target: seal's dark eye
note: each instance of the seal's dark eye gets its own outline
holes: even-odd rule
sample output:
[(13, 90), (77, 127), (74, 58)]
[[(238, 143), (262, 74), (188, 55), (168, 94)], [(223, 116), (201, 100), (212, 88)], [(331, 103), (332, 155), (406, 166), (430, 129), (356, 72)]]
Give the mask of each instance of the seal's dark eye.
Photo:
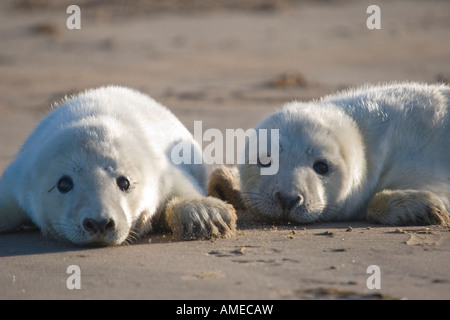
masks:
[(327, 174), (329, 172), (329, 168), (326, 162), (322, 161), (316, 161), (313, 166), (313, 168), (318, 174), (323, 175)]
[(130, 186), (130, 182), (128, 178), (124, 176), (121, 176), (116, 179), (116, 182), (118, 186), (121, 191), (126, 191), (128, 190)]
[(57, 188), (60, 193), (64, 194), (68, 192), (72, 189), (74, 185), (72, 180), (71, 178), (67, 176), (64, 176), (60, 178), (57, 183)]

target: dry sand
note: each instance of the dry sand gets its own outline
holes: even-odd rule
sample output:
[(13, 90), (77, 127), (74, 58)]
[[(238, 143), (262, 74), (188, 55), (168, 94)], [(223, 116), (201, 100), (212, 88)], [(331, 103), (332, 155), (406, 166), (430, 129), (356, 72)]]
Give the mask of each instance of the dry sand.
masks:
[[(251, 128), (263, 117), (290, 100), (308, 100), (346, 87), (369, 83), (410, 80), (432, 83), (441, 80), (450, 81), (450, 1), (376, 1), (381, 9), (381, 30), (367, 30), (366, 25), (368, 1), (193, 1), (189, 7), (182, 1), (128, 1), (128, 7), (118, 1), (89, 3), (80, 0), (82, 30), (67, 30), (66, 25), (68, 1), (23, 1), (1, 1), (0, 9), (0, 173), (4, 170), (35, 125), (49, 110), (49, 106), (67, 94), (106, 84), (120, 84), (140, 89), (172, 109), (188, 128), (193, 129), (193, 120), (202, 120), (204, 129)], [(387, 227), (352, 221), (344, 223), (324, 223), (302, 226), (240, 223), (238, 233), (232, 238), (213, 241), (174, 242), (169, 235), (152, 235), (133, 245), (103, 248), (81, 248), (43, 238), (38, 232), (32, 231), (0, 235), (0, 299), (302, 299), (313, 298), (328, 299), (367, 298), (450, 299), (450, 230), (445, 227)], [(69, 265), (79, 265), (81, 272), (81, 290), (69, 290), (66, 285)], [(381, 289), (368, 290), (366, 282), (370, 275), (366, 271), (369, 265), (378, 265), (381, 271)]]

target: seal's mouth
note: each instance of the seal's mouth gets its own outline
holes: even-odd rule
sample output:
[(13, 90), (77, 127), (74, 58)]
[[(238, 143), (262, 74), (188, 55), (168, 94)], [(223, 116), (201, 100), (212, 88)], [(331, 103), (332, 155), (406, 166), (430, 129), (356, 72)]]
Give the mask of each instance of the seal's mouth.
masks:
[(86, 247), (96, 247), (117, 246), (121, 244), (126, 241), (127, 236), (124, 236), (124, 232), (117, 229), (113, 231), (106, 233), (96, 233), (92, 234), (83, 229), (82, 226), (74, 224), (75, 225), (70, 224), (70, 225), (65, 224), (64, 228), (58, 227), (57, 229), (54, 225), (50, 228), (48, 228), (44, 235), (59, 241), (65, 242), (69, 242), (76, 245)]
[(309, 204), (305, 204), (304, 200), (300, 197), (294, 197), (286, 199), (280, 199), (280, 196), (271, 197), (252, 194), (251, 193), (246, 202), (245, 210), (254, 216), (267, 221), (283, 223), (308, 224), (321, 220), (322, 211), (309, 211), (308, 208)]
[(101, 230), (93, 230), (93, 227), (89, 225), (89, 223), (77, 223), (76, 221), (64, 219), (66, 220), (52, 221), (47, 225), (40, 226), (41, 232), (44, 236), (62, 242), (71, 243), (78, 246), (87, 247), (95, 247), (118, 246), (124, 244), (129, 244), (135, 241), (139, 238), (139, 234), (131, 228), (128, 228), (126, 224), (117, 223), (109, 229), (106, 227)]

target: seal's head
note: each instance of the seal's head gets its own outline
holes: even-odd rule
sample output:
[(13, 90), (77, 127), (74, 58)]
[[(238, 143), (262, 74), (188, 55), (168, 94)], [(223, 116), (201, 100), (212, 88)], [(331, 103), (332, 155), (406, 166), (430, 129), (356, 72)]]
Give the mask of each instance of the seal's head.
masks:
[[(362, 137), (355, 123), (341, 111), (332, 105), (321, 103), (313, 103), (303, 104), (295, 102), (287, 105), (280, 111), (273, 114), (265, 119), (256, 127), (256, 131), (278, 129), (279, 136), (277, 157), (263, 154), (252, 155), (252, 150), (246, 146), (247, 159), (258, 157), (257, 164), (252, 164), (248, 161), (240, 166), (241, 196), (246, 207), (253, 212), (275, 220), (283, 220), (304, 223), (312, 222), (319, 219), (343, 219), (347, 216), (352, 200), (352, 194), (361, 186), (366, 167)], [(262, 175), (260, 168), (272, 166), (278, 167), (278, 172), (272, 175)], [(268, 145), (267, 150), (272, 149)]]
[[(33, 208), (34, 215), (32, 219), (41, 229), (43, 233), (58, 238), (66, 239), (79, 245), (114, 245), (131, 240), (147, 230), (150, 226), (150, 215), (155, 212), (159, 197), (157, 192), (158, 170), (152, 170), (153, 166), (164, 166), (158, 160), (157, 153), (149, 148), (149, 144), (139, 140), (132, 130), (123, 128), (118, 120), (111, 117), (105, 118), (88, 118), (64, 128), (41, 146), (32, 164), (33, 168), (27, 182), (29, 189), (27, 200)], [(145, 161), (152, 161), (151, 165)]]

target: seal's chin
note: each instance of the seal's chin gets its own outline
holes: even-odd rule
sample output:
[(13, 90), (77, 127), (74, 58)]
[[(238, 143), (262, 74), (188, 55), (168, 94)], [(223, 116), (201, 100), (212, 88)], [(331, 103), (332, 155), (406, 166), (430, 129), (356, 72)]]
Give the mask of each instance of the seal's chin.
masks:
[(85, 240), (79, 241), (71, 241), (77, 245), (88, 247), (100, 247), (115, 246), (119, 245), (124, 241), (121, 241), (117, 239), (112, 239), (109, 237), (105, 237), (98, 236), (94, 237), (91, 237)]
[(90, 240), (86, 242), (80, 243), (75, 243), (75, 244), (86, 247), (104, 247), (120, 245), (122, 243), (110, 242), (112, 241), (107, 241), (104, 239), (98, 239), (94, 240)]
[(288, 209), (286, 208), (281, 208), (278, 203), (267, 198), (258, 197), (257, 199), (249, 199), (246, 201), (247, 205), (247, 209), (253, 216), (272, 222), (285, 222), (301, 224), (308, 224), (313, 223), (321, 219), (322, 213), (321, 211), (307, 211), (304, 206), (299, 206)]
[(320, 213), (313, 212), (295, 211), (291, 211), (286, 214), (284, 214), (286, 222), (287, 221), (302, 224), (308, 224), (313, 223), (319, 220), (320, 218)]
[(276, 210), (268, 212), (264, 210), (260, 211), (260, 215), (261, 214), (270, 220), (275, 221), (292, 223), (299, 224), (308, 224), (313, 223), (319, 221), (321, 217), (321, 213), (311, 212), (306, 212), (303, 210), (289, 210), (291, 211), (283, 210)]
[(251, 212), (255, 215), (258, 215), (262, 221), (266, 221), (272, 223), (307, 224), (315, 223), (321, 219), (320, 214), (306, 213), (285, 212), (281, 211), (269, 211), (261, 210), (257, 212)]

